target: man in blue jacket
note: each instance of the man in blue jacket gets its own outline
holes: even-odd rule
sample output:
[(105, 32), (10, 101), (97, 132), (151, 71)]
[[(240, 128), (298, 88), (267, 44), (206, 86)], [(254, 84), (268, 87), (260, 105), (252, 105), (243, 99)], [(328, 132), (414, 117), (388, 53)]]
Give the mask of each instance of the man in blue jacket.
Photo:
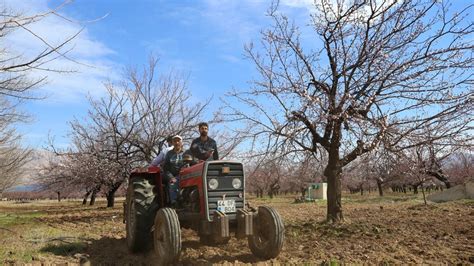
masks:
[(179, 174), (180, 170), (185, 163), (183, 160), (184, 150), (183, 148), (182, 137), (178, 135), (172, 137), (173, 149), (167, 152), (165, 157), (163, 169), (164, 171), (164, 178), (163, 182), (167, 185), (169, 193), (170, 201), (172, 205), (176, 204), (177, 199), (179, 191)]

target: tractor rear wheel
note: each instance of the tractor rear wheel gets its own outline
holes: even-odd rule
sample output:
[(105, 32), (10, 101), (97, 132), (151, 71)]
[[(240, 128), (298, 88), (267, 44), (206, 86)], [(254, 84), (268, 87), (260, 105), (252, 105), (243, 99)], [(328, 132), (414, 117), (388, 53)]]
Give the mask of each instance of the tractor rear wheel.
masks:
[(283, 246), (284, 238), (284, 224), (279, 214), (273, 208), (266, 206), (260, 206), (258, 209), (253, 235), (248, 237), (249, 247), (254, 255), (263, 259), (271, 259), (278, 256)]
[(170, 208), (161, 208), (157, 213), (155, 218), (154, 233), (154, 248), (158, 258), (158, 265), (164, 265), (175, 264), (179, 259), (180, 254), (181, 250), (181, 230), (179, 222), (178, 217), (175, 210)]
[(155, 200), (155, 195), (153, 191), (154, 185), (147, 179), (144, 177), (138, 176), (130, 179), (128, 188), (125, 208), (126, 220), (126, 236), (128, 248), (132, 252), (139, 252), (147, 250), (149, 248), (152, 241), (151, 233), (151, 229), (155, 212), (159, 208), (158, 204)]

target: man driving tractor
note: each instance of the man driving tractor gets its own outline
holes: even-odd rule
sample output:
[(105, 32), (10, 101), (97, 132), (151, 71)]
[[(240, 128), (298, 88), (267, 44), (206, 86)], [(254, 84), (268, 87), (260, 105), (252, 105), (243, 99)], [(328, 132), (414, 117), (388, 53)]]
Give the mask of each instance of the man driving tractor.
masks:
[(172, 136), (173, 149), (167, 152), (165, 157), (163, 169), (164, 171), (164, 177), (163, 181), (165, 185), (167, 183), (170, 200), (171, 205), (175, 205), (179, 191), (179, 173), (184, 163), (183, 159), (184, 151), (183, 147), (182, 138), (180, 135)]

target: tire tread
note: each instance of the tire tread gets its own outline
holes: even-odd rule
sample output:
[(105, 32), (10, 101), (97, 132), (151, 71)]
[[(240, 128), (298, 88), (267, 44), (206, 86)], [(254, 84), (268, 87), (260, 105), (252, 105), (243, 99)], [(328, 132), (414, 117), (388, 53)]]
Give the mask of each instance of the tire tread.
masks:
[(132, 242), (129, 248), (133, 253), (146, 251), (150, 246), (152, 239), (150, 230), (153, 225), (153, 221), (154, 215), (159, 206), (155, 200), (155, 196), (153, 191), (154, 185), (147, 179), (144, 177), (139, 176), (131, 178), (129, 185), (133, 191), (133, 201), (127, 199), (127, 202), (133, 203), (135, 206), (136, 215), (135, 220), (136, 221), (135, 236), (132, 236)]
[[(158, 265), (165, 265), (174, 264), (178, 262), (180, 256), (182, 244), (181, 239), (181, 229), (176, 211), (170, 208), (163, 208), (158, 211), (156, 215), (156, 219), (162, 218), (166, 222), (166, 226), (168, 230), (167, 234), (167, 238), (170, 240), (169, 245), (169, 249), (167, 254), (158, 258), (159, 262)], [(163, 255), (159, 251), (156, 253)], [(156, 227), (155, 230), (159, 230)]]

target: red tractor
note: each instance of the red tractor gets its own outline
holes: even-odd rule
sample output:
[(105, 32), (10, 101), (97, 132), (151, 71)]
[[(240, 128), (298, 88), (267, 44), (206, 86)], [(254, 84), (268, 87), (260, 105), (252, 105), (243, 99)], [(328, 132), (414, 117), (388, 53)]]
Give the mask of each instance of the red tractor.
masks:
[(179, 192), (178, 203), (171, 208), (166, 191), (166, 187), (162, 181), (162, 174), (159, 167), (151, 167), (147, 169), (136, 169), (130, 176), (126, 200), (124, 207), (124, 221), (126, 225), (126, 236), (129, 249), (133, 252), (144, 251), (153, 243), (160, 265), (176, 263), (179, 259), (181, 248), (181, 227), (191, 228), (197, 231), (203, 244), (219, 244), (227, 243), (232, 235), (238, 238), (247, 238), (250, 249), (255, 256), (264, 259), (276, 258), (282, 249), (284, 238), (284, 226), (281, 217), (273, 208), (266, 206), (261, 206), (256, 209), (247, 207), (245, 197), (245, 176), (242, 163), (231, 161), (218, 160), (220, 161), (202, 161), (194, 165), (184, 168), (180, 171)]

